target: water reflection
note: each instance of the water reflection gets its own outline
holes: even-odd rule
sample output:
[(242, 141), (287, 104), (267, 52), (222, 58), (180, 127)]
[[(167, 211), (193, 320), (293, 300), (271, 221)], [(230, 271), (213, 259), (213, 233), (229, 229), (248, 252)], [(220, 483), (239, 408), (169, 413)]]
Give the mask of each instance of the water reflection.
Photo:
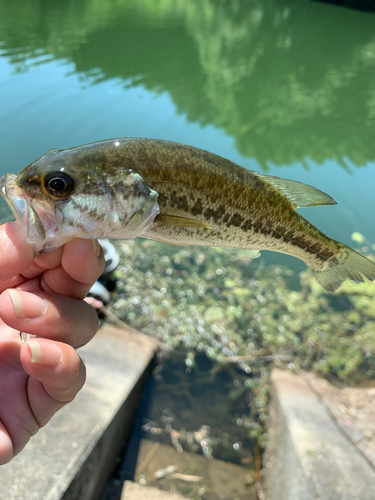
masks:
[(120, 79), (125, 87), (141, 86), (156, 93), (168, 91), (179, 113), (184, 113), (189, 121), (215, 125), (234, 137), (238, 149), (243, 155), (256, 158), (265, 169), (270, 162), (277, 165), (288, 164), (308, 158), (321, 163), (327, 158), (334, 158), (344, 167), (348, 160), (359, 166), (375, 158), (375, 146), (372, 131), (375, 124), (375, 38), (372, 15), (320, 4), (288, 0), (263, 2), (239, 0), (218, 4), (212, 0), (193, 0), (156, 2), (152, 0), (113, 1), (80, 0), (73, 2), (32, 2), (25, 0), (11, 3), (0, 0), (0, 22), (1, 54), (9, 59), (17, 73), (55, 58), (70, 61), (86, 86), (113, 78)]

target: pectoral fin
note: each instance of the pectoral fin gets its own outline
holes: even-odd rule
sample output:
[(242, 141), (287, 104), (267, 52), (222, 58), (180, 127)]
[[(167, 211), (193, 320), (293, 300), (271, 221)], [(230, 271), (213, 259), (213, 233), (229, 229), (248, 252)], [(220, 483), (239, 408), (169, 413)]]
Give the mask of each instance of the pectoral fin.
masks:
[(332, 205), (336, 204), (335, 200), (330, 196), (323, 192), (313, 187), (300, 182), (267, 175), (259, 175), (263, 180), (269, 183), (287, 197), (293, 204), (296, 208), (323, 205)]
[(194, 219), (173, 215), (168, 215), (160, 214), (155, 218), (154, 222), (157, 227), (194, 227), (203, 228), (214, 229), (217, 227), (207, 223)]

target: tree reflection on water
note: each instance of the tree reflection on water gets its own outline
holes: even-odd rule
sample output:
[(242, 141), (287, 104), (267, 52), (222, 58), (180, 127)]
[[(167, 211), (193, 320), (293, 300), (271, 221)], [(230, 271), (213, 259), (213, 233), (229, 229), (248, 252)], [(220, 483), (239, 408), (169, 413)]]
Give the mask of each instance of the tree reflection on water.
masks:
[(189, 121), (215, 125), (234, 137), (239, 151), (245, 156), (256, 158), (264, 169), (268, 163), (288, 164), (310, 158), (319, 163), (333, 157), (344, 167), (348, 158), (358, 166), (374, 160), (375, 144), (372, 131), (375, 124), (375, 36), (373, 28), (373, 15), (317, 3), (282, 0), (217, 2), (213, 0), (188, 0), (156, 2), (152, 0), (123, 1), (94, 0), (35, 2), (24, 0), (14, 3), (0, 0), (0, 23), (1, 53), (10, 59), (16, 71), (26, 71), (32, 64), (41, 64), (52, 57), (72, 61), (85, 84), (93, 84), (106, 79), (121, 79), (127, 87), (141, 85), (156, 93), (167, 91), (173, 100), (179, 113), (184, 113)]

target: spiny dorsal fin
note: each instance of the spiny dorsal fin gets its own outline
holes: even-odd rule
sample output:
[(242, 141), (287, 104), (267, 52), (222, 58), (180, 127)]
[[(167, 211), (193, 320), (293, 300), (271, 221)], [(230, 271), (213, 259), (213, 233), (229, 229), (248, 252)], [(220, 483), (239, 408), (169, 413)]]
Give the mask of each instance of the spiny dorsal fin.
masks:
[(39, 158), (39, 160), (51, 156), (60, 151), (62, 150), (60, 149), (53, 149), (49, 150)]
[(321, 191), (313, 187), (300, 182), (267, 175), (259, 175), (263, 180), (269, 183), (288, 198), (296, 208), (323, 205), (333, 205), (337, 203), (332, 197)]
[(203, 222), (194, 219), (173, 215), (169, 215), (159, 214), (154, 221), (155, 225), (159, 226), (170, 227), (194, 227), (214, 229), (217, 227)]

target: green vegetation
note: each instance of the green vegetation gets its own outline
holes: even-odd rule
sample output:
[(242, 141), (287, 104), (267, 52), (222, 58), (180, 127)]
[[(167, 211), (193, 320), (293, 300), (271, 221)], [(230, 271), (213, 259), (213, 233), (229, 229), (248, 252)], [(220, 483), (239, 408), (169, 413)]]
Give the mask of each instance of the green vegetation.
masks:
[(236, 0), (221, 3), (216, 0), (117, 0), (113, 1), (81, 0), (38, 2), (23, 0), (11, 3), (0, 0), (0, 34), (3, 41), (1, 49), (18, 71), (26, 71), (32, 64), (41, 64), (54, 58), (72, 62), (85, 85), (108, 79), (122, 80), (125, 87), (142, 86), (155, 93), (168, 92), (180, 113), (185, 114), (190, 122), (215, 125), (234, 138), (238, 149), (243, 155), (256, 158), (265, 170), (269, 161), (278, 165), (304, 161), (307, 167), (310, 159), (320, 163), (333, 158), (346, 168), (372, 161), (375, 155), (375, 144), (372, 133), (375, 123), (375, 84), (372, 76), (375, 63), (375, 40), (372, 15), (315, 3), (295, 0), (268, 1)]
[(113, 307), (121, 318), (142, 331), (154, 335), (173, 347), (183, 347), (192, 352), (203, 351), (218, 363), (224, 363), (227, 356), (242, 356), (255, 357), (280, 354), (291, 355), (300, 367), (327, 372), (348, 383), (356, 382), (365, 375), (375, 375), (375, 317), (374, 284), (347, 282), (334, 294), (326, 292), (308, 271), (299, 274), (286, 268), (264, 265), (261, 257), (255, 260), (244, 253), (217, 248), (203, 251), (198, 247), (180, 247), (141, 240), (118, 245), (126, 265), (119, 269), (119, 291)]

